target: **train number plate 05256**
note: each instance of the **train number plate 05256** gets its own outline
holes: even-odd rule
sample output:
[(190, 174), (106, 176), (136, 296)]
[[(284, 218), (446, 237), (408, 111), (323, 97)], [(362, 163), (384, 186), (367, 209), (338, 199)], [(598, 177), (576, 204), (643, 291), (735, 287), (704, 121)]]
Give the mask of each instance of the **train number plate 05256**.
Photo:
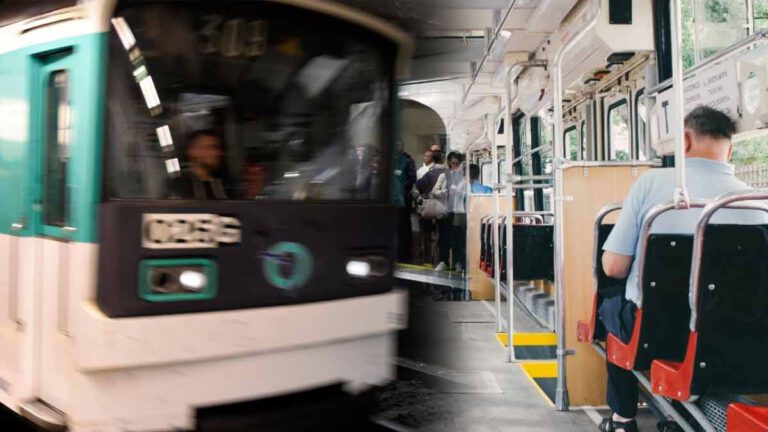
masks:
[(142, 226), (142, 244), (144, 248), (154, 249), (207, 248), (215, 248), (222, 244), (235, 244), (241, 242), (241, 222), (236, 218), (212, 214), (167, 214), (154, 213), (143, 215)]

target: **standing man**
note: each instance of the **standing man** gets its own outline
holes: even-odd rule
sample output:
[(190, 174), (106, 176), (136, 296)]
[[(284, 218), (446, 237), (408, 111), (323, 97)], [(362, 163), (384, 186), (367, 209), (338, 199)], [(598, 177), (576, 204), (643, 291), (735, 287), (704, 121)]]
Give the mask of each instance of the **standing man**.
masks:
[[(633, 185), (623, 205), (619, 219), (603, 248), (602, 264), (605, 274), (610, 277), (619, 279), (627, 277), (625, 294), (605, 298), (599, 307), (598, 313), (607, 330), (626, 343), (630, 340), (640, 296), (636, 255), (638, 253), (640, 232), (645, 214), (655, 205), (671, 201), (676, 184), (674, 169), (654, 169), (643, 174)], [(733, 146), (730, 139), (736, 130), (734, 122), (725, 114), (709, 107), (699, 106), (686, 116), (684, 136), (686, 161), (675, 161), (686, 164), (688, 193), (694, 200), (710, 200), (722, 194), (751, 188), (734, 176), (734, 167), (728, 164)], [(612, 416), (604, 419), (599, 428), (602, 432), (638, 432), (636, 420), (638, 397), (637, 381), (633, 373), (607, 362), (608, 375), (607, 400), (613, 412)], [(676, 234), (693, 234), (702, 209), (691, 209), (683, 211), (673, 211), (660, 216), (654, 226), (654, 232)], [(712, 220), (716, 223), (766, 223), (766, 218), (760, 213), (730, 210), (719, 212)]]
[(398, 140), (396, 147), (396, 168), (394, 173), (396, 178), (395, 199), (398, 211), (398, 260), (401, 262), (410, 262), (411, 258), (412, 229), (410, 215), (412, 210), (410, 193), (416, 182), (416, 174), (415, 163), (412, 157), (405, 152), (402, 140)]
[(423, 160), (423, 165), (418, 169), (416, 174), (417, 180), (421, 179), (430, 169), (434, 165), (433, 158), (433, 154), (431, 150), (429, 150), (424, 153)]

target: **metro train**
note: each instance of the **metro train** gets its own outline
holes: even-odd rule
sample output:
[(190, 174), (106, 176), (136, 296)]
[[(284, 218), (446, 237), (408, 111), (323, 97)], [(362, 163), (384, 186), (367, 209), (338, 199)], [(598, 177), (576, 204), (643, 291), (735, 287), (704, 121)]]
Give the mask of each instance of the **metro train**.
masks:
[[(118, 430), (143, 431), (193, 429), (200, 410), (334, 386), (355, 394), (393, 378), (394, 334), (406, 324), (405, 292), (393, 290), (395, 211), (390, 198), (395, 132), (396, 80), (410, 57), (410, 37), (389, 23), (348, 7), (313, 0), (239, 1), (44, 0), (0, 2), (0, 350), (0, 403), (39, 425), (76, 432)], [(311, 422), (311, 416), (298, 415), (286, 420)]]
[[(477, 96), (464, 94), (468, 106), (463, 123), (475, 120), (481, 124), (462, 145), (469, 161), (480, 166), (482, 184), (494, 186), (494, 193), (467, 196), (468, 289), (473, 298), (495, 300), (496, 330), (507, 349), (506, 361), (518, 361), (513, 345), (516, 302), (542, 327), (556, 333), (556, 381), (549, 396), (557, 410), (605, 405), (605, 360), (635, 374), (649, 406), (664, 420), (659, 430), (739, 432), (768, 430), (768, 369), (765, 365), (768, 349), (763, 336), (768, 328), (768, 281), (766, 271), (767, 225), (725, 225), (712, 222), (714, 213), (730, 207), (760, 212), (768, 206), (768, 137), (768, 69), (764, 2), (752, 1), (634, 1), (584, 0), (549, 9), (562, 12), (562, 22), (532, 50), (523, 48), (533, 33), (524, 29), (502, 30), (488, 40), (488, 53), (499, 52), (495, 44), (502, 44), (507, 52), (482, 70), (489, 78)], [(645, 215), (641, 238), (640, 277), (643, 299), (630, 342), (606, 332), (596, 312), (606, 294), (624, 290), (625, 282), (607, 278), (601, 267), (602, 246), (632, 184), (645, 171), (665, 168), (677, 170), (677, 184), (667, 203)], [(687, 195), (683, 157), (683, 116), (699, 105), (715, 107), (736, 121), (733, 160), (737, 176), (757, 189), (701, 201)], [(652, 229), (660, 214), (686, 210), (699, 224), (690, 234), (658, 234)], [(450, 87), (443, 82), (407, 85), (407, 96), (428, 106)], [(507, 14), (519, 12), (513, 2)], [(444, 107), (433, 102), (438, 113)]]

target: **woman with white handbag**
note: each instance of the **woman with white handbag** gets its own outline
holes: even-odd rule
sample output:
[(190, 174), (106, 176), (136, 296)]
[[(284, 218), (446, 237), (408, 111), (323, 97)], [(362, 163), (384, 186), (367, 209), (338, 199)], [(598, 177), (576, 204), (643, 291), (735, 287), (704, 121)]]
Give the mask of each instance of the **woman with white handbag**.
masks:
[(434, 249), (432, 235), (435, 231), (437, 225), (437, 221), (445, 217), (447, 213), (446, 175), (446, 168), (444, 164), (444, 157), (443, 153), (439, 151), (435, 151), (432, 156), (434, 164), (427, 173), (418, 180), (416, 184), (417, 189), (420, 195), (420, 204), (418, 210), (422, 223), (422, 233), (424, 257), (429, 259), (429, 264), (434, 264), (435, 258), (432, 253)]

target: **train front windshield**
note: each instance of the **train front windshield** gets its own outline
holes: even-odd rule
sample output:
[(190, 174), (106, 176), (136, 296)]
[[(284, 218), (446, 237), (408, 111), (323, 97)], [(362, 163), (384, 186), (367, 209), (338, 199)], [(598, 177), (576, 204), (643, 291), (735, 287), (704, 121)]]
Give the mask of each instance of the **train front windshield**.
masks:
[(318, 14), (263, 2), (224, 4), (218, 2), (141, 3), (117, 10), (112, 21), (109, 48), (105, 185), (107, 198), (138, 199), (252, 200), (256, 199), (384, 201), (387, 195), (386, 175), (391, 125), (392, 75), (395, 47), (375, 34)]

